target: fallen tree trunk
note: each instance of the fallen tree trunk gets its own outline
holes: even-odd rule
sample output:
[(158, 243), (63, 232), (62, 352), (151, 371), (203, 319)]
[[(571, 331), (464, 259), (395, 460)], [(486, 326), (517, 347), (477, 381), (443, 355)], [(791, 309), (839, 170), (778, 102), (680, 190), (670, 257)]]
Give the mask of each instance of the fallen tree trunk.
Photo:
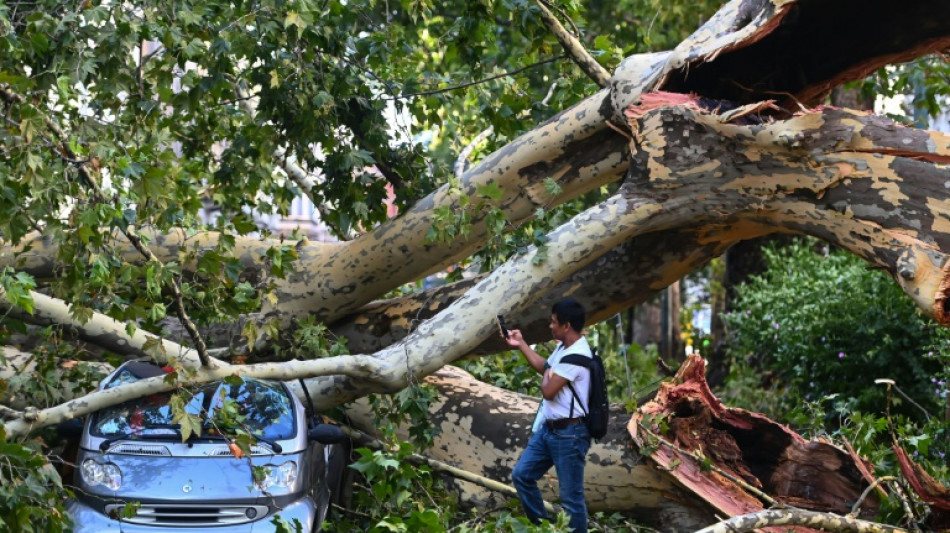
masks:
[[(776, 505), (823, 514), (823, 519), (834, 519), (829, 513), (848, 515), (872, 481), (870, 463), (828, 442), (806, 440), (787, 427), (758, 414), (725, 406), (711, 393), (704, 379), (704, 362), (697, 356), (691, 356), (671, 381), (663, 383), (655, 399), (638, 409), (632, 418), (615, 407), (607, 436), (590, 447), (584, 485), (590, 510), (622, 512), (665, 532), (695, 531), (719, 522), (721, 516), (741, 516)], [(425, 455), (478, 475), (506, 482), (527, 441), (538, 400), (479, 382), (460, 369), (448, 366), (425, 380), (439, 390), (439, 400), (430, 407), (430, 418), (441, 431)], [(496, 494), (464, 482), (453, 482), (467, 503), (483, 506), (499, 505)], [(347, 412), (355, 426), (368, 433), (374, 434), (376, 425), (365, 402), (357, 402)], [(865, 496), (858, 516), (866, 520), (873, 517), (879, 505), (875, 494)], [(540, 483), (546, 499), (557, 501), (556, 476), (552, 470)], [(805, 523), (789, 527), (796, 532), (816, 532)], [(776, 527), (763, 529), (782, 533), (790, 529)]]
[[(441, 431), (431, 448), (422, 452), (427, 456), (478, 475), (509, 483), (512, 469), (530, 437), (530, 428), (540, 400), (479, 382), (459, 368), (446, 366), (425, 380), (439, 390), (439, 400), (430, 406), (430, 419)], [(644, 461), (635, 448), (625, 426), (630, 416), (615, 408), (606, 438), (593, 443), (588, 456), (585, 487), (590, 512), (605, 511), (623, 511), (658, 525), (663, 524), (666, 531), (692, 531), (716, 521), (711, 508), (685, 491), (673, 478)], [(504, 504), (507, 498), (465, 481), (449, 480), (450, 485), (456, 487), (464, 503), (482, 508), (490, 508)], [(364, 401), (353, 403), (346, 411), (353, 424), (364, 432), (377, 434), (377, 425)], [(546, 500), (556, 501), (559, 495), (553, 470), (538, 483)], [(408, 438), (408, 428), (401, 428), (402, 438)]]

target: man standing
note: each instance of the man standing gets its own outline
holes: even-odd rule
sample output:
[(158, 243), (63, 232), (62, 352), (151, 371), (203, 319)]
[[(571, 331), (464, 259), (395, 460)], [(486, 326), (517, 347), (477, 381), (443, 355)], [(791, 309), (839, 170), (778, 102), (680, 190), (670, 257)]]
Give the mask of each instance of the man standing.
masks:
[(590, 373), (587, 368), (560, 362), (565, 355), (576, 353), (592, 358), (590, 346), (582, 333), (586, 317), (584, 307), (575, 300), (566, 297), (553, 305), (550, 326), (553, 338), (559, 343), (547, 361), (527, 344), (519, 330), (511, 330), (507, 339), (509, 345), (520, 350), (528, 363), (543, 376), (541, 387), (543, 399), (532, 429), (533, 433), (512, 474), (513, 481), (526, 514), (530, 520), (536, 524), (547, 517), (537, 481), (554, 465), (559, 483), (561, 504), (570, 516), (570, 526), (575, 533), (586, 533), (588, 524), (586, 501), (584, 493), (584, 467), (591, 439), (583, 418), (588, 408)]

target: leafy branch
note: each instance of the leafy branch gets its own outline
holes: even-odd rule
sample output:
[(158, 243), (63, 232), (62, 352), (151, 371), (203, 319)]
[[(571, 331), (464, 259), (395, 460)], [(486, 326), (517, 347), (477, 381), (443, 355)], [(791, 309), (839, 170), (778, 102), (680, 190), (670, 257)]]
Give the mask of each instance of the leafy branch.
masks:
[[(67, 134), (48, 115), (35, 110), (42, 115), (44, 124), (51, 131), (55, 138), (57, 153), (67, 162), (73, 164), (82, 179), (93, 193), (95, 201), (102, 204), (110, 203), (89, 171), (90, 159), (81, 159), (72, 149)], [(169, 282), (178, 318), (194, 342), (199, 359), (204, 367), (210, 367), (212, 363), (205, 343), (195, 324), (189, 317), (184, 304), (182, 291), (179, 283), (175, 278), (171, 278)], [(120, 231), (124, 234), (134, 248), (150, 262), (157, 264), (161, 263), (155, 255), (144, 243), (141, 237), (127, 227), (119, 227)], [(0, 84), (0, 97), (6, 102), (9, 107), (15, 104), (25, 105), (35, 109), (24, 97), (14, 92), (5, 84)], [(118, 208), (118, 198), (112, 202)]]

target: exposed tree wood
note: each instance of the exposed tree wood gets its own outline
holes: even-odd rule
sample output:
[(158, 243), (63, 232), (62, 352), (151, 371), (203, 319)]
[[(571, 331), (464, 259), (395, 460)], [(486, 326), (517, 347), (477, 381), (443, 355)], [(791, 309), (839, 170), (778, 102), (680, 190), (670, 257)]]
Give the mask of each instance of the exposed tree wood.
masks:
[(901, 473), (919, 498), (931, 506), (931, 514), (928, 518), (928, 525), (938, 530), (945, 530), (950, 529), (950, 487), (943, 486), (910, 458), (908, 454), (899, 446), (895, 444), (893, 447)]
[[(767, 504), (758, 492), (763, 492), (780, 503), (814, 511), (848, 514), (868, 483), (848, 452), (823, 441), (807, 441), (786, 427), (772, 421), (762, 415), (724, 406), (710, 391), (704, 379), (705, 364), (699, 356), (688, 357), (672, 382), (663, 383), (654, 400), (637, 410), (627, 427), (639, 448), (662, 470), (669, 471), (676, 479), (724, 516), (739, 516), (764, 510)], [(866, 514), (876, 511), (877, 501), (872, 498), (861, 511)]]
[[(767, 493), (772, 503), (807, 507), (810, 511), (790, 508), (778, 510), (786, 522), (765, 523), (763, 516), (744, 517), (741, 528), (754, 523), (765, 530), (813, 532), (839, 519), (843, 531), (856, 531), (853, 527), (871, 528), (862, 531), (900, 531), (848, 516), (868, 483), (859, 471), (860, 459), (824, 441), (806, 441), (791, 430), (763, 416), (722, 405), (704, 384), (702, 358), (691, 357), (672, 381), (664, 383), (656, 399), (642, 407), (631, 420), (616, 409), (606, 438), (592, 445), (585, 474), (587, 498), (591, 511), (607, 510), (627, 513), (659, 530), (672, 532), (693, 531), (718, 523), (720, 517), (762, 512), (766, 505), (755, 495)], [(431, 419), (441, 431), (425, 455), (475, 474), (506, 481), (528, 439), (538, 400), (478, 382), (459, 368), (447, 366), (425, 379), (439, 390), (439, 400), (430, 407)], [(456, 486), (465, 501), (480, 506), (500, 505), (499, 495), (460, 481)], [(365, 401), (351, 403), (346, 412), (352, 423), (367, 433), (374, 434), (376, 424)], [(669, 431), (657, 438), (642, 427), (658, 421), (657, 414), (665, 416)], [(557, 499), (556, 477), (552, 473), (540, 482), (546, 498)], [(878, 504), (872, 495), (860, 508), (861, 516), (873, 516)], [(408, 438), (408, 428), (404, 428), (402, 438)]]

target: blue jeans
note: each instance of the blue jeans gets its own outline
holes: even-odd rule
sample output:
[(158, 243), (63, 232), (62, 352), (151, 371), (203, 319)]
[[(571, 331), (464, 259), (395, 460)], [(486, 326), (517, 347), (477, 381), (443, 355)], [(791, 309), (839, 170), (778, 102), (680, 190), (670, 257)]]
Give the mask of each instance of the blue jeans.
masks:
[(570, 517), (570, 526), (575, 533), (586, 533), (588, 529), (587, 507), (584, 492), (584, 467), (591, 440), (586, 424), (581, 423), (557, 430), (551, 430), (544, 426), (537, 432), (532, 435), (526, 448), (512, 472), (512, 478), (527, 517), (536, 524), (542, 520), (548, 518), (543, 505), (543, 498), (536, 482), (554, 465), (559, 483), (561, 504)]

